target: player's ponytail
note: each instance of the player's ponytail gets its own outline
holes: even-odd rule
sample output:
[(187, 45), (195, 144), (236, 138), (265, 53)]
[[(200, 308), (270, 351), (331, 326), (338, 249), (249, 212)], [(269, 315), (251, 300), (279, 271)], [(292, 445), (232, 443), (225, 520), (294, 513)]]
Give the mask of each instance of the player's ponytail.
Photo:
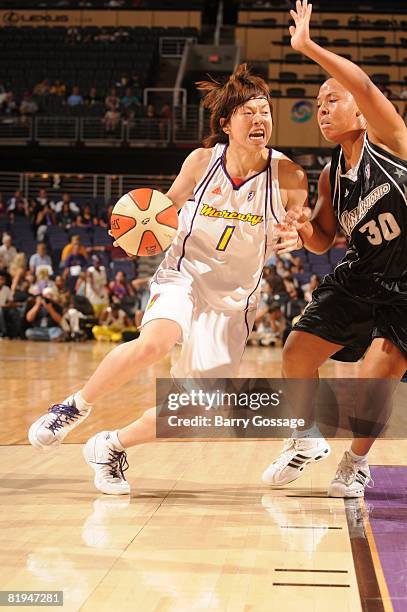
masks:
[(228, 123), (235, 110), (250, 99), (257, 97), (263, 97), (267, 99), (270, 105), (270, 110), (272, 113), (272, 101), (270, 92), (267, 84), (262, 77), (253, 75), (245, 63), (240, 65), (224, 83), (216, 81), (210, 77), (211, 81), (200, 81), (196, 83), (198, 90), (204, 94), (202, 105), (210, 111), (210, 134), (204, 139), (203, 143), (205, 147), (211, 147), (218, 143), (228, 143), (228, 135), (222, 130), (221, 119), (223, 119), (223, 125)]

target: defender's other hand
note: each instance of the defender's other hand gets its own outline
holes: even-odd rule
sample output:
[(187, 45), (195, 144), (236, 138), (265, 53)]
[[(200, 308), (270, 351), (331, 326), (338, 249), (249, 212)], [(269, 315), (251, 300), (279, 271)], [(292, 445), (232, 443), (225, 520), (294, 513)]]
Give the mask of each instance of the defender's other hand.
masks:
[(297, 230), (290, 224), (283, 223), (275, 225), (272, 247), (277, 255), (281, 255), (301, 248), (302, 242)]
[(308, 207), (303, 207), (298, 209), (290, 209), (286, 214), (285, 218), (283, 222), (288, 225), (294, 227), (299, 232), (310, 219), (312, 214), (312, 210)]

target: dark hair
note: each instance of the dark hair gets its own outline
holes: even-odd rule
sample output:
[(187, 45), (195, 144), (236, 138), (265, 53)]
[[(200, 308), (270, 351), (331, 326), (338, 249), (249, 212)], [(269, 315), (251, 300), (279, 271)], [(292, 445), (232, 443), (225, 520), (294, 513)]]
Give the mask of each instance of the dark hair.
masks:
[(228, 142), (228, 137), (223, 130), (219, 120), (224, 119), (224, 125), (228, 122), (237, 108), (244, 104), (249, 100), (256, 97), (263, 97), (269, 102), (271, 114), (272, 112), (272, 100), (269, 88), (267, 84), (263, 78), (252, 74), (246, 63), (239, 65), (226, 82), (220, 83), (214, 80), (196, 82), (199, 91), (204, 92), (203, 106), (210, 110), (210, 126), (211, 132), (209, 136), (204, 139), (203, 144), (206, 147), (211, 147), (218, 143)]

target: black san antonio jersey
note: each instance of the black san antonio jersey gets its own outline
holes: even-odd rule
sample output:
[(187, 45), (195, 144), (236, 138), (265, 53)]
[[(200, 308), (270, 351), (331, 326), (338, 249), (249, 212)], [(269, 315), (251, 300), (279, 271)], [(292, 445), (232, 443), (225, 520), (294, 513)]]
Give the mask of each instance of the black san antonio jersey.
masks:
[(387, 301), (390, 295), (407, 300), (407, 161), (399, 158), (371, 143), (365, 135), (359, 166), (346, 172), (345, 161), (341, 147), (336, 148), (332, 157), (330, 177), (332, 201), (340, 225), (348, 238), (349, 246), (345, 258), (337, 267), (334, 273), (335, 278), (351, 292), (362, 297)]

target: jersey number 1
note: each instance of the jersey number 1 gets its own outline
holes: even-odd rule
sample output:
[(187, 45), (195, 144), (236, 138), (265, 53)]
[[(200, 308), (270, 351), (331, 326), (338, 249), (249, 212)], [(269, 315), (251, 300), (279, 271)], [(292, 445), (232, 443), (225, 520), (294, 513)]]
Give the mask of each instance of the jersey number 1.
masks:
[(216, 250), (223, 251), (225, 251), (229, 243), (235, 229), (235, 226), (226, 226), (225, 230), (224, 230), (216, 247)]
[(386, 212), (378, 215), (377, 221), (378, 219), (379, 227), (375, 220), (371, 220), (359, 229), (362, 234), (367, 232), (367, 238), (372, 245), (380, 245), (384, 240), (391, 241), (400, 235), (401, 230), (396, 220), (391, 212)]

